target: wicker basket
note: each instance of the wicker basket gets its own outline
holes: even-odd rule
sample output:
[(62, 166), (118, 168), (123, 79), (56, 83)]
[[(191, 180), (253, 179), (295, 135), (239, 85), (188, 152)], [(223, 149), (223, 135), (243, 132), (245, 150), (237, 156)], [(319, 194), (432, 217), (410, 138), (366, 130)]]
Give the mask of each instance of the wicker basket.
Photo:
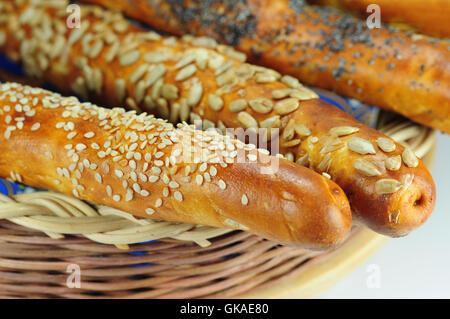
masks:
[[(129, 215), (106, 207), (93, 207), (70, 197), (47, 192), (0, 197), (0, 298), (28, 297), (37, 298), (205, 298), (249, 297), (253, 298), (308, 297), (314, 296), (330, 286), (362, 262), (388, 239), (365, 229), (355, 227), (347, 241), (337, 249), (322, 252), (286, 247), (244, 232), (181, 224), (136, 220)], [(379, 121), (379, 129), (402, 143), (409, 144), (428, 166), (432, 165), (436, 138), (434, 131), (384, 112)], [(68, 265), (77, 264), (81, 271), (81, 288), (71, 288), (67, 287)]]

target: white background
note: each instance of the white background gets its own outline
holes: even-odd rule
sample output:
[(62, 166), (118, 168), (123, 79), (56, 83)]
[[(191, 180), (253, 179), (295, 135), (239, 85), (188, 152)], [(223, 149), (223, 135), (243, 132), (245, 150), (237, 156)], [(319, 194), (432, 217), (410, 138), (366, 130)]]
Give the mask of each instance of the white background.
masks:
[[(420, 228), (403, 238), (391, 239), (375, 254), (366, 262), (340, 281), (328, 291), (322, 294), (319, 298), (450, 298), (450, 164), (450, 136), (439, 134), (435, 164), (432, 172), (437, 188), (437, 200), (435, 210), (427, 222)], [(380, 279), (378, 288), (369, 288), (367, 282), (371, 283), (370, 277), (373, 272), (373, 265), (379, 269)]]

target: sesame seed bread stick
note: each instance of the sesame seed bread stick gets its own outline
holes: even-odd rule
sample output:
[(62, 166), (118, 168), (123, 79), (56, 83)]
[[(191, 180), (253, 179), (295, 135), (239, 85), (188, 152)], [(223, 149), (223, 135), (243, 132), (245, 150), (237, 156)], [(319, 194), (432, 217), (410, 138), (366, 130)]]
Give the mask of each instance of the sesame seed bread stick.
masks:
[[(429, 39), (420, 35), (408, 33), (383, 26), (379, 29), (369, 30), (365, 22), (331, 8), (306, 5), (304, 0), (227, 0), (223, 1), (173, 0), (154, 0), (150, 1), (130, 0), (85, 0), (121, 11), (131, 17), (144, 22), (157, 29), (179, 35), (189, 33), (196, 36), (209, 36), (222, 43), (230, 45), (247, 54), (250, 62), (273, 68), (282, 73), (294, 76), (307, 84), (335, 91), (342, 96), (348, 96), (402, 115), (414, 121), (450, 134), (450, 46), (448, 42)], [(440, 24), (448, 30), (448, 11), (439, 8), (445, 16), (445, 23)], [(393, 6), (398, 6), (398, 1), (386, 0)], [(419, 0), (422, 4), (427, 8), (430, 1)], [(428, 10), (421, 10), (416, 13), (421, 15)], [(407, 7), (411, 1), (403, 1)], [(386, 17), (383, 10), (381, 17)]]
[[(40, 89), (13, 83), (0, 84), (0, 176), (32, 186), (54, 190), (97, 203), (117, 208), (137, 216), (160, 220), (198, 224), (244, 230), (284, 244), (319, 249), (335, 246), (345, 238), (351, 227), (351, 212), (349, 203), (342, 189), (332, 181), (307, 168), (295, 164), (285, 159), (267, 155), (266, 151), (211, 131), (197, 131), (191, 126), (180, 124), (178, 130), (166, 121), (144, 113), (139, 115), (121, 108), (107, 109), (88, 103), (80, 103), (75, 97), (65, 97)], [(263, 168), (271, 169), (272, 174), (263, 174)]]
[[(329, 176), (348, 193), (355, 219), (381, 233), (393, 236), (404, 235), (423, 223), (432, 212), (435, 201), (435, 187), (431, 176), (423, 164), (408, 150), (403, 157), (404, 147), (378, 132), (358, 122), (344, 112), (316, 98), (315, 94), (300, 84), (298, 80), (289, 76), (282, 76), (275, 71), (241, 62), (242, 54), (204, 38), (186, 38), (182, 41), (174, 37), (162, 37), (130, 25), (121, 16), (95, 6), (82, 6), (83, 15), (80, 29), (67, 30), (65, 5), (55, 8), (48, 4), (31, 6), (25, 1), (22, 6), (4, 5), (3, 11), (8, 27), (0, 26), (0, 31), (6, 31), (7, 40), (3, 48), (10, 57), (22, 60), (26, 70), (52, 83), (63, 93), (76, 93), (102, 105), (116, 106), (126, 102), (128, 107), (148, 112), (173, 121), (203, 120), (203, 128), (216, 127), (222, 130), (228, 127), (280, 129), (279, 135), (268, 136), (270, 141), (280, 143), (280, 152), (288, 159)], [(100, 42), (103, 50), (93, 49), (98, 47)]]
[(408, 29), (412, 29), (424, 34), (440, 37), (450, 37), (450, 25), (448, 16), (450, 11), (450, 2), (447, 0), (400, 0), (396, 1), (388, 0), (307, 0), (312, 4), (325, 5), (329, 5), (344, 11), (349, 11), (363, 17), (368, 16), (367, 7), (372, 4), (377, 4), (381, 10), (381, 21), (393, 24), (398, 27)]

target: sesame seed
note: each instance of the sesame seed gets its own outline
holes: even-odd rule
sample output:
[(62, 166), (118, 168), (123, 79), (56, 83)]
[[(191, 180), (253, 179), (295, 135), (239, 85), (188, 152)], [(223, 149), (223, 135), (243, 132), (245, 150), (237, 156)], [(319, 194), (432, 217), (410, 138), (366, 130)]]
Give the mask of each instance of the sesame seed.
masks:
[(179, 186), (179, 184), (178, 183), (174, 181), (170, 181), (168, 185), (170, 188), (178, 188)]
[(95, 133), (93, 132), (88, 132), (84, 134), (84, 137), (89, 138), (91, 138), (95, 136)]
[(243, 193), (241, 200), (242, 205), (247, 205), (248, 203), (248, 197), (244, 194)]
[(118, 169), (114, 170), (116, 176), (120, 178), (122, 178), (124, 174), (123, 173), (121, 170), (116, 170)]
[(76, 150), (81, 151), (85, 150), (87, 148), (85, 144), (80, 143), (76, 145), (75, 148)]
[(35, 131), (39, 129), (40, 127), (40, 123), (34, 123), (31, 128), (31, 131)]
[(226, 184), (221, 178), (218, 183), (219, 187), (223, 190), (227, 189), (226, 188)]
[(107, 185), (106, 187), (106, 191), (108, 196), (112, 196), (112, 189), (110, 185)]
[(133, 185), (133, 189), (136, 193), (140, 193), (141, 192), (141, 188), (139, 184), (135, 183)]
[(197, 175), (196, 178), (196, 182), (198, 185), (202, 185), (203, 181), (203, 176), (201, 175)]
[(162, 206), (162, 199), (160, 198), (158, 198), (155, 203), (155, 207), (157, 207), (157, 208)]
[(94, 177), (97, 182), (101, 184), (102, 182), (102, 178), (100, 174), (99, 173), (95, 173)]
[(148, 215), (153, 215), (155, 212), (155, 210), (151, 208), (146, 208), (145, 211)]
[(175, 190), (174, 197), (177, 201), (181, 202), (183, 201), (183, 197), (181, 193), (182, 192), (176, 191)]

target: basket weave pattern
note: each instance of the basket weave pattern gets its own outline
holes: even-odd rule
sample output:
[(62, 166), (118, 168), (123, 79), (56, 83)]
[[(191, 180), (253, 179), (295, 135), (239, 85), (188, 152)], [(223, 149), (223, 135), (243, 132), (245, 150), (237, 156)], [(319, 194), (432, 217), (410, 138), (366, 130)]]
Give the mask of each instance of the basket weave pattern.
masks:
[[(248, 233), (210, 227), (136, 219), (130, 215), (108, 207), (90, 205), (71, 197), (49, 192), (38, 192), (0, 198), (0, 298), (28, 297), (99, 298), (219, 298), (234, 297), (265, 289), (300, 275), (306, 270), (326, 261), (332, 251), (320, 252), (283, 246)], [(379, 129), (399, 142), (408, 144), (420, 158), (431, 150), (435, 142), (434, 131), (402, 119), (392, 118), (390, 114), (383, 114), (379, 122)], [(67, 283), (67, 266), (77, 264), (81, 270), (81, 288), (68, 288)]]

